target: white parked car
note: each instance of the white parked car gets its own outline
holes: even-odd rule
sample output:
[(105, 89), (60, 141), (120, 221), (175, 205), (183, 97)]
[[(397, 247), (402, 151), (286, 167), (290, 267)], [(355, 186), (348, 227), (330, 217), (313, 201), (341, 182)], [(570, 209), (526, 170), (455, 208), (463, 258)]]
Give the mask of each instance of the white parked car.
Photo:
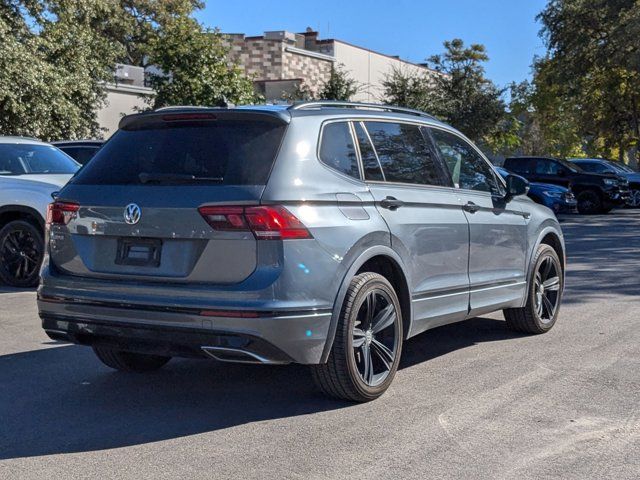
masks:
[(52, 194), (63, 186), (81, 166), (58, 148), (34, 139), (18, 137), (0, 137), (0, 282), (19, 287), (33, 286), (37, 284), (44, 251), (44, 230), (47, 206), (52, 200)]

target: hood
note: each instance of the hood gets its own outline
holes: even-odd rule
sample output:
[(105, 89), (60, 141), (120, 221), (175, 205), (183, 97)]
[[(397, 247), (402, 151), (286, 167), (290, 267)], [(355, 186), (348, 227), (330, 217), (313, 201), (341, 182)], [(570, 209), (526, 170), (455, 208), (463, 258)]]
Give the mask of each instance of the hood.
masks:
[(18, 186), (27, 182), (33, 185), (36, 184), (42, 184), (42, 186), (47, 186), (51, 187), (55, 190), (62, 188), (71, 178), (74, 174), (23, 174), (25, 175), (8, 176), (0, 176), (1, 179), (5, 179), (14, 185)]
[(566, 192), (569, 190), (568, 189), (562, 186), (551, 184), (534, 182), (530, 183), (530, 188), (535, 190), (544, 191), (556, 191), (562, 193)]

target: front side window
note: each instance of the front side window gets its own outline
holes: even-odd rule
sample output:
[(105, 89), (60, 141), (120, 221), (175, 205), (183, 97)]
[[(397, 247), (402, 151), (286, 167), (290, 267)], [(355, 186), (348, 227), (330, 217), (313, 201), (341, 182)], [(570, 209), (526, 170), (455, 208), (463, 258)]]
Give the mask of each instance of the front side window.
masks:
[(557, 175), (561, 172), (565, 172), (566, 170), (560, 163), (554, 160), (546, 159), (541, 159), (536, 162), (535, 166), (535, 170), (536, 174), (545, 175)]
[(330, 167), (337, 170), (342, 173), (354, 178), (360, 179), (358, 163), (355, 146), (349, 123), (347, 122), (334, 122), (324, 126), (322, 134), (319, 156), (321, 161)]
[(431, 130), (436, 145), (440, 152), (451, 175), (453, 181), (456, 186), (462, 189), (473, 190), (499, 194), (501, 190), (492, 168), (478, 152), (467, 142), (461, 138), (449, 132), (437, 129)]
[(426, 141), (419, 127), (415, 125), (387, 122), (365, 122), (365, 124), (381, 165), (386, 181), (412, 184), (445, 186), (446, 181), (437, 161)]

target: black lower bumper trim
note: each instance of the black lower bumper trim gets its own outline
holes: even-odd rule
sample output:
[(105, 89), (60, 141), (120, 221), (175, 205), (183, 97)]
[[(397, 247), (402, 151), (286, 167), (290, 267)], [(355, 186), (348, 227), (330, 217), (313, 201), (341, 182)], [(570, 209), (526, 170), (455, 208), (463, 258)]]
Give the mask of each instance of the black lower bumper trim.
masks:
[(42, 326), (50, 338), (88, 346), (96, 345), (113, 347), (126, 351), (176, 357), (211, 358), (202, 351), (202, 346), (217, 347), (245, 351), (265, 359), (270, 363), (289, 363), (293, 360), (279, 349), (263, 339), (249, 335), (209, 330), (184, 329), (130, 324), (124, 323), (92, 321), (55, 315), (42, 316)]

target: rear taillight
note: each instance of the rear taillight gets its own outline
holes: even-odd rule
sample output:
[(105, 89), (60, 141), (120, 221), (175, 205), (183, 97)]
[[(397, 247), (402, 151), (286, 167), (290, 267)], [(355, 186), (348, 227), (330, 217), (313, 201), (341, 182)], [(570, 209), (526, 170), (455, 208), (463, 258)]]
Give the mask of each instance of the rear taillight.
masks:
[(75, 203), (54, 201), (56, 202), (48, 204), (47, 217), (46, 221), (48, 225), (58, 224), (59, 225), (67, 225), (71, 220), (75, 218), (80, 207), (79, 205)]
[(251, 231), (257, 239), (269, 240), (298, 239), (305, 239), (312, 238), (311, 234), (298, 218), (282, 206), (256, 206), (252, 207), (234, 206), (205, 206), (199, 208), (199, 212), (214, 230), (229, 231)]

